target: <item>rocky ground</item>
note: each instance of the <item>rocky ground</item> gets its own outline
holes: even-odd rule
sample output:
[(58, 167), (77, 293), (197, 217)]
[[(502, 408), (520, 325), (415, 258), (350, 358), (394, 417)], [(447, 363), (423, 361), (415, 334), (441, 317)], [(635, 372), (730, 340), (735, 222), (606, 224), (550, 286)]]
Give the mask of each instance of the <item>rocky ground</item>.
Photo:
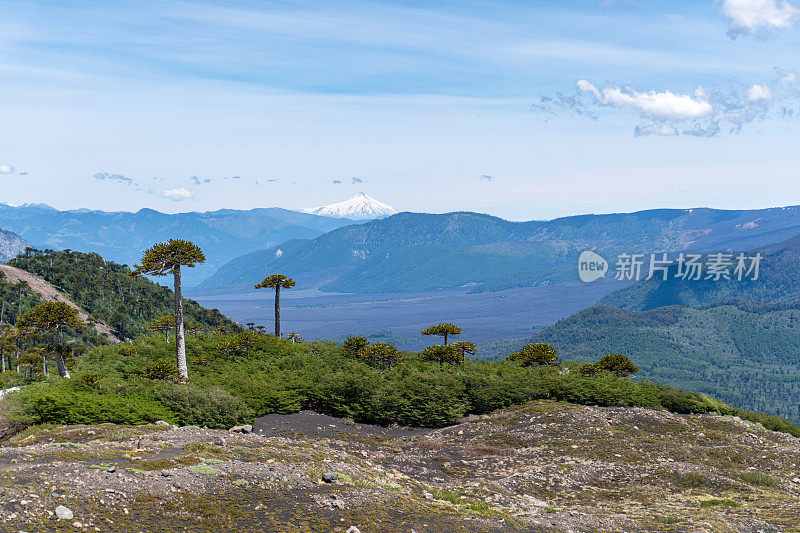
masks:
[(731, 417), (685, 416), (641, 409), (585, 407), (543, 402), (465, 420), (459, 425), (436, 430), (372, 427), (309, 412), (260, 418), (250, 434), (163, 425), (124, 427), (114, 425), (32, 428), (0, 445), (0, 529), (4, 531), (153, 531), (186, 530), (393, 532), (522, 531), (629, 531), (756, 532), (800, 530), (800, 440)]

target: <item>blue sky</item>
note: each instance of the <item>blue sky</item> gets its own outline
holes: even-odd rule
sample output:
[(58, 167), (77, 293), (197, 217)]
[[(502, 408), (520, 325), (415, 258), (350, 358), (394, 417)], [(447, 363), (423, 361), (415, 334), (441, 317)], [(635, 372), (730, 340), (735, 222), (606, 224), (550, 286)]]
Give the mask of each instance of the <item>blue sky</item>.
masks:
[(673, 207), (748, 208), (800, 203), (796, 150), (800, 135), (795, 117), (800, 91), (795, 72), (800, 71), (799, 5), (771, 0), (587, 1), (544, 2), (0, 2), (0, 202), (45, 202), (59, 208), (130, 210), (148, 206), (169, 212), (274, 206), (300, 208), (338, 201), (363, 191), (401, 210), (424, 211), (476, 210), (514, 219), (549, 218), (568, 214)]

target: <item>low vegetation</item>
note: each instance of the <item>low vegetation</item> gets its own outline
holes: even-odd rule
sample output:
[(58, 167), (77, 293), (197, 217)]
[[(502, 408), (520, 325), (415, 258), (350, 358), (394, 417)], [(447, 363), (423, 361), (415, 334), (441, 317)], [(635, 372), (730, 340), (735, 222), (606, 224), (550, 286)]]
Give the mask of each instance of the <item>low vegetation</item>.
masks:
[[(436, 427), (449, 426), (468, 414), (485, 414), (497, 409), (542, 399), (601, 406), (635, 406), (684, 413), (716, 413), (736, 416), (800, 437), (800, 428), (778, 417), (738, 410), (706, 396), (647, 381), (635, 381), (605, 369), (589, 374), (580, 372), (582, 364), (566, 361), (558, 364), (522, 365), (512, 360), (495, 362), (467, 360), (453, 363), (425, 360), (424, 354), (395, 352), (382, 345), (365, 345), (361, 339), (349, 339), (341, 346), (331, 342), (296, 342), (250, 331), (237, 334), (203, 334), (187, 337), (186, 346), (191, 383), (178, 383), (174, 360), (174, 339), (167, 343), (163, 334), (142, 335), (132, 342), (93, 348), (86, 355), (69, 360), (72, 380), (49, 376), (47, 382), (34, 382), (8, 398), (18, 425), (110, 422), (135, 425), (164, 419), (175, 424), (225, 428), (270, 413), (288, 413), (309, 409), (370, 423)], [(232, 347), (224, 352), (220, 346)]]

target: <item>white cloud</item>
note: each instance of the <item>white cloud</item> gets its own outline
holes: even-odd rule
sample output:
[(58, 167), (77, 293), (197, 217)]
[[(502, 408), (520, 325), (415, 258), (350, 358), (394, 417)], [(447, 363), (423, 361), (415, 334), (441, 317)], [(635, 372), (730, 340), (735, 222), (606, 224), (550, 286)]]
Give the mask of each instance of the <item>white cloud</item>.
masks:
[(733, 38), (743, 34), (759, 36), (765, 36), (774, 30), (791, 29), (800, 15), (800, 10), (787, 1), (765, 0), (722, 0), (721, 13), (730, 20), (728, 34)]
[(192, 196), (191, 192), (184, 188), (176, 188), (172, 189), (169, 189), (162, 192), (161, 196), (165, 198), (169, 199), (173, 201), (182, 201), (190, 199)]
[(697, 119), (709, 116), (713, 111), (713, 107), (695, 92), (695, 96), (676, 94), (670, 91), (656, 92), (657, 91), (641, 92), (628, 88), (623, 89), (610, 84), (601, 90), (587, 80), (578, 80), (577, 85), (579, 90), (592, 94), (597, 102), (603, 105), (619, 108), (629, 108), (637, 111), (643, 116), (656, 121), (677, 121)]
[(749, 102), (767, 101), (772, 99), (774, 95), (771, 89), (765, 85), (759, 84), (755, 84), (748, 88), (746, 92), (746, 97)]
[(672, 125), (664, 123), (659, 123), (646, 126), (636, 126), (634, 133), (635, 137), (644, 136), (673, 136), (680, 135), (676, 127)]
[(738, 133), (745, 124), (761, 120), (780, 119), (789, 120), (800, 115), (800, 92), (798, 88), (798, 77), (794, 72), (775, 67), (776, 76), (773, 80), (743, 86), (736, 82), (725, 88), (713, 88), (709, 90), (699, 86), (693, 92), (685, 94), (675, 93), (668, 90), (641, 92), (630, 86), (621, 87), (610, 83), (602, 89), (584, 78), (577, 82), (574, 96), (541, 96), (539, 104), (533, 104), (534, 108), (546, 114), (546, 122), (558, 116), (559, 112), (566, 112), (598, 120), (594, 112), (606, 108), (613, 108), (638, 114), (646, 122), (635, 127), (634, 136), (662, 136), (685, 135), (699, 137), (717, 137), (721, 132)]
[(0, 174), (10, 174), (15, 173), (16, 169), (13, 165), (3, 163), (4, 164), (0, 164)]

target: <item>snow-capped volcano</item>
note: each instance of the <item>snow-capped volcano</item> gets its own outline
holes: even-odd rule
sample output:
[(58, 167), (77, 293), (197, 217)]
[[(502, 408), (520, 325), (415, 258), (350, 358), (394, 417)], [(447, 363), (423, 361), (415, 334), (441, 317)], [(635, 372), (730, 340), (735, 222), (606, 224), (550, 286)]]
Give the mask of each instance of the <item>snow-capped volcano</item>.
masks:
[(302, 209), (301, 212), (325, 216), (339, 218), (346, 218), (356, 220), (364, 220), (382, 218), (398, 213), (394, 208), (377, 200), (362, 192), (348, 200), (320, 207)]

